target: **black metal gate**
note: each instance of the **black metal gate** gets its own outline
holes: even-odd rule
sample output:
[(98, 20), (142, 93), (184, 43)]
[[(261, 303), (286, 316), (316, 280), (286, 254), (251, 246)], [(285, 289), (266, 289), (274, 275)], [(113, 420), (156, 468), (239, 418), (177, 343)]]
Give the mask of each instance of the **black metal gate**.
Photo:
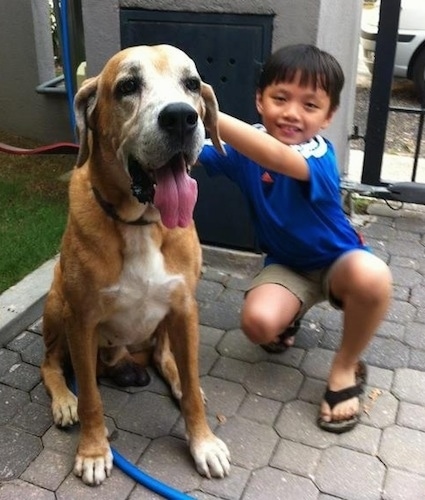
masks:
[[(424, 129), (425, 111), (425, 93), (420, 100), (421, 104), (417, 108), (395, 107), (390, 105), (391, 92), (401, 4), (401, 0), (381, 0), (380, 17), (376, 43), (374, 67), (373, 71), (366, 131), (363, 137), (365, 144), (361, 183), (357, 186), (349, 185), (353, 191), (367, 192), (374, 196), (381, 198), (421, 204), (425, 204), (425, 184), (416, 182), (418, 162), (420, 155), (421, 141)], [(386, 129), (389, 113), (406, 113), (414, 119), (415, 115), (418, 120), (416, 143), (410, 178), (407, 182), (393, 182), (383, 181), (381, 175), (385, 144)]]

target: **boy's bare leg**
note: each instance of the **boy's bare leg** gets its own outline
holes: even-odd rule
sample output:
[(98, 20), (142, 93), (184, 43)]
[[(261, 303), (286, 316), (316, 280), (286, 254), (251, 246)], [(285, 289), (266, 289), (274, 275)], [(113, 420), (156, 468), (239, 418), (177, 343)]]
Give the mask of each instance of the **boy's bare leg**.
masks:
[[(391, 274), (386, 264), (371, 253), (359, 250), (351, 252), (340, 258), (333, 266), (330, 277), (330, 286), (332, 294), (343, 303), (344, 316), (343, 335), (341, 345), (333, 360), (328, 380), (328, 388), (333, 391), (338, 391), (354, 385), (356, 370), (361, 354), (368, 345), (387, 311), (391, 296)], [(324, 401), (321, 406), (321, 418), (326, 421), (347, 419), (359, 412), (359, 401), (356, 397), (338, 404), (331, 410), (328, 404)]]
[[(301, 306), (300, 300), (294, 294), (284, 287), (278, 284), (267, 283), (258, 286), (249, 291), (245, 299), (242, 312), (241, 322), (241, 326), (244, 332), (251, 341), (256, 344), (267, 344), (276, 340), (281, 333), (291, 325)], [(289, 348), (294, 342), (294, 338), (289, 338), (285, 340)]]
[[(391, 295), (391, 274), (386, 264), (371, 253), (360, 250), (350, 252), (339, 259), (332, 268), (330, 278), (331, 293), (344, 304), (344, 321), (342, 342), (333, 360), (328, 380), (328, 388), (334, 392), (356, 385), (356, 371), (361, 354), (368, 345), (387, 311)], [(256, 344), (265, 344), (274, 341), (281, 332), (290, 326), (301, 307), (299, 299), (286, 288), (276, 284), (264, 284), (250, 290), (246, 297), (242, 313), (241, 326), (248, 338)], [(332, 411), (326, 401), (321, 404), (321, 418), (326, 421), (347, 419), (359, 412), (359, 401), (356, 397), (335, 405)], [(295, 339), (287, 339), (288, 347)]]

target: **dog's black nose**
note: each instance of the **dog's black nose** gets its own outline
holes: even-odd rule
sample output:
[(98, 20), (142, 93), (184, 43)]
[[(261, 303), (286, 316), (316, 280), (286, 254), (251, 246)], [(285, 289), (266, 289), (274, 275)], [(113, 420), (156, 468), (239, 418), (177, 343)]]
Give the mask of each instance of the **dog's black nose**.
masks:
[(183, 139), (187, 134), (193, 131), (196, 127), (198, 118), (198, 114), (194, 108), (187, 104), (182, 102), (180, 103), (172, 103), (165, 106), (159, 114), (158, 121), (160, 127), (175, 137)]

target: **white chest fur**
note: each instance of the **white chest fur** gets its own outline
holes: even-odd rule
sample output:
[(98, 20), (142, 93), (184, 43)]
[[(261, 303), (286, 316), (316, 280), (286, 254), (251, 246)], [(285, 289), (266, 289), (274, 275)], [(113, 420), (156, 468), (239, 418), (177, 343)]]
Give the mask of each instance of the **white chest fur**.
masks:
[(123, 267), (119, 280), (115, 285), (103, 290), (103, 294), (107, 320), (99, 326), (100, 343), (104, 345), (130, 345), (142, 342), (150, 337), (160, 322), (169, 311), (171, 294), (176, 287), (183, 282), (183, 276), (168, 274), (165, 269), (163, 255), (150, 236), (149, 228), (144, 229), (128, 227), (123, 232), (125, 243)]

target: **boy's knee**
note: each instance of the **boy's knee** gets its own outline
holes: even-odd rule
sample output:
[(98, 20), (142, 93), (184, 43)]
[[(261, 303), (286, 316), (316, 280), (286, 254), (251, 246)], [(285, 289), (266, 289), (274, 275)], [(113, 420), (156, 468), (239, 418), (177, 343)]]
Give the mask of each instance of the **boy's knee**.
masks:
[(363, 298), (368, 301), (374, 301), (379, 302), (383, 300), (387, 300), (392, 291), (392, 279), (391, 272), (386, 263), (372, 254), (362, 253), (356, 253), (348, 264), (343, 273), (338, 278), (339, 282), (338, 286), (342, 295), (349, 295), (356, 296), (360, 299)]
[(353, 288), (353, 293), (357, 296), (359, 300), (364, 300), (370, 304), (372, 303), (379, 304), (387, 302), (391, 296), (392, 292), (392, 280), (391, 273), (387, 265), (383, 261), (380, 265), (363, 273), (354, 281), (356, 282)]
[(272, 319), (263, 315), (256, 315), (246, 312), (242, 314), (241, 323), (241, 328), (250, 341), (256, 344), (265, 344), (274, 341), (284, 328), (280, 328)]
[(380, 265), (376, 266), (373, 270), (368, 270), (364, 277), (364, 286), (369, 293), (374, 291), (377, 297), (387, 297), (391, 293), (392, 287), (392, 277), (391, 272), (388, 266), (382, 261), (380, 261)]
[(252, 343), (261, 343), (261, 330), (260, 326), (256, 317), (251, 314), (244, 312), (241, 317), (241, 327), (244, 333)]

